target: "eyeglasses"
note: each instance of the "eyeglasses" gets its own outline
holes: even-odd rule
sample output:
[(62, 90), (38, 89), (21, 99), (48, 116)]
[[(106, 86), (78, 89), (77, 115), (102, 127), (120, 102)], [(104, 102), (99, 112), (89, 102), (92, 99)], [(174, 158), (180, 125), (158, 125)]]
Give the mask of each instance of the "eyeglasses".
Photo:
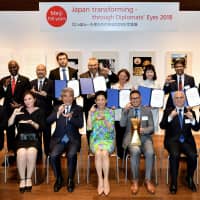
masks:
[(183, 99), (185, 97), (182, 96), (180, 97), (175, 97), (175, 99)]
[(140, 97), (132, 97), (134, 98), (129, 98), (132, 100), (140, 99)]

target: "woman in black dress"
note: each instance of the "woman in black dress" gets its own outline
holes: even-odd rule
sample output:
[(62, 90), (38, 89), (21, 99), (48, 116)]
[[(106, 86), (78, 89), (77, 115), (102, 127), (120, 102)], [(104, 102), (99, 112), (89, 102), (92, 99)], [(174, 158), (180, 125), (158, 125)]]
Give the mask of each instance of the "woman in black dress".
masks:
[(44, 114), (39, 108), (35, 106), (36, 99), (33, 93), (27, 90), (24, 95), (24, 106), (15, 109), (13, 113), (8, 122), (8, 126), (15, 124), (17, 128), (18, 132), (16, 139), (17, 166), (20, 178), (20, 183), (19, 188), (20, 192), (31, 191), (32, 187), (32, 181), (31, 179), (34, 168), (35, 168), (38, 148), (40, 147), (39, 132), (44, 129), (45, 123)]

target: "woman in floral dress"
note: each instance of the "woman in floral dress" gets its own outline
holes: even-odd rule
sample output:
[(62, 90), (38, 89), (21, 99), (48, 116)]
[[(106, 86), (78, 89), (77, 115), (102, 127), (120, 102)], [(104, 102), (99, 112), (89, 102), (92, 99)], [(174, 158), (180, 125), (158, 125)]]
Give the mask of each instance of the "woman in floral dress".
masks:
[[(114, 111), (106, 107), (107, 100), (106, 99), (106, 93), (102, 91), (100, 91), (96, 93), (95, 98), (95, 102), (96, 104), (92, 106), (89, 112), (87, 124), (87, 128), (88, 130), (92, 130), (92, 132), (90, 136), (90, 148), (91, 152), (95, 154), (95, 165), (98, 177), (98, 186), (97, 190), (99, 195), (103, 194), (108, 195), (110, 191), (110, 187), (108, 178), (109, 174), (109, 154), (113, 152), (115, 147), (114, 143), (115, 139), (114, 122)], [(103, 171), (103, 175), (105, 176), (102, 176), (102, 170)]]

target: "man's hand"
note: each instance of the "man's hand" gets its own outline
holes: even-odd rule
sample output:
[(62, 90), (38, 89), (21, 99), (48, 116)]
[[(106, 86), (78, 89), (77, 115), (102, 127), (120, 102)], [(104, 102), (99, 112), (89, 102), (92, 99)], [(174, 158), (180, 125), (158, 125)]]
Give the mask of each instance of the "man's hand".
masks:
[(165, 85), (175, 82), (175, 80), (173, 80), (171, 75), (168, 75), (166, 79), (165, 80)]
[(170, 114), (170, 116), (172, 119), (179, 114), (178, 113), (176, 110), (176, 109), (172, 110), (172, 112)]
[(127, 111), (132, 108), (133, 108), (133, 107), (129, 101), (128, 105), (127, 103), (124, 109)]
[(21, 104), (16, 103), (18, 102), (13, 101), (11, 104), (10, 102), (11, 108), (15, 109), (13, 108), (17, 108), (21, 107)]

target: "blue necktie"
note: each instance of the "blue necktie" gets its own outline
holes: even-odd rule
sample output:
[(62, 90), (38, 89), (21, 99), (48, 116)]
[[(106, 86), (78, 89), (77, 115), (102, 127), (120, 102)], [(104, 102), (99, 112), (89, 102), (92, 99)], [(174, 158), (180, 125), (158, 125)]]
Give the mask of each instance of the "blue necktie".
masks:
[[(66, 133), (62, 138), (61, 141), (61, 143), (66, 144), (68, 143), (69, 139), (69, 138)], [(66, 106), (65, 109), (65, 114), (69, 113), (69, 106)], [(66, 119), (66, 126), (68, 122), (68, 119)]]
[(183, 120), (182, 111), (183, 110), (179, 109), (179, 115), (178, 113), (179, 122), (182, 129), (183, 124)]
[[(183, 122), (183, 118), (182, 111), (183, 110), (179, 109), (179, 115), (178, 113), (179, 122), (182, 130)], [(185, 138), (183, 134), (181, 134), (179, 138), (179, 140), (182, 144), (185, 140)]]
[(67, 80), (66, 71), (66, 69), (64, 68), (62, 69), (63, 75), (63, 80)]
[(137, 108), (135, 108), (135, 118), (138, 118), (139, 116), (139, 109)]

